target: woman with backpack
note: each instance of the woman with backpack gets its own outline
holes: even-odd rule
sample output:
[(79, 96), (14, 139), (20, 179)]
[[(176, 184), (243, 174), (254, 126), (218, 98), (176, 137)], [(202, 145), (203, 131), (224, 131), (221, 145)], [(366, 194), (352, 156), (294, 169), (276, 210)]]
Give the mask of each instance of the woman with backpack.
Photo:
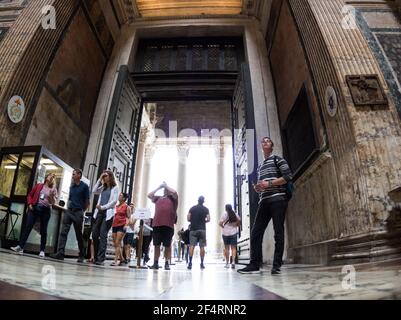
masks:
[(224, 213), (221, 217), (219, 224), (223, 229), (222, 232), (222, 236), (225, 248), (224, 252), (225, 258), (226, 263), (225, 268), (230, 268), (230, 258), (229, 260), (230, 252), (231, 248), (231, 253), (232, 261), (231, 268), (235, 270), (235, 260), (237, 252), (237, 248), (238, 228), (240, 226), (241, 220), (239, 216), (235, 213), (230, 204), (226, 204)]

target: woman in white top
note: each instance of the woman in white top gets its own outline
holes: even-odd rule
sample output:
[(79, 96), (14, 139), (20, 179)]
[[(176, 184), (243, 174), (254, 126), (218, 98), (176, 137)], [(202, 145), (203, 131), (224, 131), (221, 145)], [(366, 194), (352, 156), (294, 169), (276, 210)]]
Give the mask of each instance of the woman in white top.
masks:
[(92, 234), (95, 252), (95, 264), (99, 265), (103, 265), (106, 257), (107, 241), (108, 232), (112, 226), (114, 216), (116, 212), (116, 206), (119, 194), (119, 190), (113, 172), (109, 170), (105, 170), (96, 183), (93, 189), (93, 194), (100, 194), (93, 217), (95, 219), (93, 227)]
[(238, 227), (240, 226), (241, 220), (239, 216), (233, 210), (231, 205), (227, 204), (225, 207), (226, 212), (222, 216), (220, 220), (219, 225), (223, 228), (222, 233), (223, 240), (225, 247), (224, 253), (226, 261), (225, 267), (229, 269), (229, 261), (230, 247), (231, 249), (232, 264), (231, 267), (235, 270), (235, 261), (237, 249), (237, 241)]

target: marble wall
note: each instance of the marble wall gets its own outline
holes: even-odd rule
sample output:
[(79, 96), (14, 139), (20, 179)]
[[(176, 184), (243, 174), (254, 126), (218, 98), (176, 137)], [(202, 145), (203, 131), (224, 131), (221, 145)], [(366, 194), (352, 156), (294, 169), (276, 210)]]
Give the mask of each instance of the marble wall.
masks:
[[(5, 106), (12, 95), (18, 95), (23, 98), (26, 108), (25, 118), (18, 124), (11, 123), (4, 112), (0, 117), (1, 132), (0, 146), (27, 145), (43, 145), (71, 166), (81, 167), (86, 151), (94, 110), (103, 73), (114, 45), (114, 40), (106, 21), (99, 0), (77, 2), (72, 0), (35, 1), (26, 2), (26, 7), (4, 37), (0, 49), (0, 99)], [(56, 30), (40, 28), (42, 15), (41, 10), (45, 4), (53, 5), (57, 11)]]
[[(92, 31), (82, 8), (79, 8), (53, 60), (48, 73), (26, 138), (25, 145), (34, 145), (43, 144), (51, 151), (73, 167), (81, 167), (89, 137), (92, 119), (100, 84), (107, 61)], [(49, 140), (49, 133), (53, 134)]]
[[(306, 3), (299, 0), (290, 0), (288, 2), (291, 15), (285, 13), (287, 4), (283, 4), (271, 52), (271, 61), (273, 65), (280, 118), (284, 119), (293, 100), (294, 88), (307, 78), (311, 78), (313, 86), (309, 93), (315, 95), (327, 142), (320, 145), (321, 151), (319, 156), (299, 178), (295, 183), (296, 193), (289, 206), (287, 223), (288, 229), (289, 256), (298, 262), (328, 263), (339, 246), (344, 244), (348, 238), (357, 243), (361, 241), (359, 249), (350, 247), (348, 254), (342, 257), (372, 257), (371, 248), (376, 245), (364, 235), (393, 233), (388, 227), (390, 213), (394, 205), (388, 197), (388, 192), (401, 184), (401, 153), (401, 128), (397, 110), (397, 102), (392, 98), (385, 108), (355, 106), (345, 76), (352, 75), (377, 74), (386, 96), (391, 97), (391, 89), (380, 66), (380, 61), (372, 51), (360, 28), (352, 28), (344, 27), (344, 11), (345, 1), (310, 0)], [(397, 48), (397, 43), (392, 43), (388, 37), (394, 37), (394, 33), (377, 36), (378, 41), (382, 40), (383, 49), (393, 70), (397, 70), (397, 59), (391, 58)], [(329, 115), (326, 106), (326, 88), (331, 85), (337, 93), (338, 110), (334, 116)], [(280, 72), (279, 51), (288, 63), (281, 68), (290, 74), (277, 76)], [(301, 64), (300, 44), (308, 67), (308, 72), (304, 71), (305, 64)], [(295, 22), (298, 40), (293, 40), (294, 28), (288, 22), (289, 18)], [(381, 30), (386, 23), (376, 18), (370, 18), (369, 23), (381, 24)], [(288, 44), (279, 40), (288, 33)], [(389, 26), (395, 21), (388, 19)], [(374, 7), (370, 6), (370, 11), (374, 11)], [(397, 72), (393, 72), (394, 79)], [(361, 238), (355, 240), (356, 235)]]
[(362, 32), (378, 62), (388, 85), (399, 115), (401, 119), (401, 65), (400, 61), (401, 51), (401, 13), (390, 7), (384, 6), (374, 9), (370, 7), (364, 7), (362, 6), (357, 8), (356, 16), (358, 25)]

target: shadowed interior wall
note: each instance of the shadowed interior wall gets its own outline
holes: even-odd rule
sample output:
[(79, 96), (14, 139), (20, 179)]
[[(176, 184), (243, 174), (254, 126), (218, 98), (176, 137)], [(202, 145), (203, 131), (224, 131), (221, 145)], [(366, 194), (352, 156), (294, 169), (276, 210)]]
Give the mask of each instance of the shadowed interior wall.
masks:
[(73, 167), (80, 167), (84, 156), (90, 131), (92, 118), (100, 84), (107, 61), (99, 46), (82, 9), (79, 9), (75, 16), (51, 65), (38, 101), (37, 107), (30, 126), (25, 144), (30, 145), (43, 144), (51, 151)]

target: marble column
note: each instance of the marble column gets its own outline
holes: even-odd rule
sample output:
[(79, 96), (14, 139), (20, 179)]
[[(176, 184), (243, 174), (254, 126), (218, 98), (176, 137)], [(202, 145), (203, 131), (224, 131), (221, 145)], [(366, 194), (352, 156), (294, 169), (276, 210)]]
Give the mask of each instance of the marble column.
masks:
[(186, 230), (187, 222), (187, 213), (188, 208), (185, 207), (186, 183), (187, 160), (188, 158), (190, 148), (188, 143), (184, 142), (177, 142), (178, 159), (179, 157), (178, 169), (177, 190), (179, 198), (178, 210), (177, 211), (178, 217), (176, 226), (179, 231), (183, 226)]
[(217, 254), (222, 253), (223, 247), (221, 236), (221, 228), (219, 225), (219, 220), (221, 215), (224, 211), (225, 203), (225, 194), (224, 190), (225, 184), (225, 170), (224, 165), (225, 145), (222, 141), (215, 146), (216, 157), (217, 165), (217, 170), (216, 193), (217, 196), (216, 201), (216, 207), (217, 209), (215, 213), (210, 219), (213, 219), (213, 223), (215, 230), (215, 248)]
[(132, 197), (132, 201), (135, 205), (137, 207), (139, 203), (139, 199), (140, 195), (147, 192), (147, 191), (142, 188), (143, 185), (142, 180), (143, 169), (143, 165), (145, 154), (145, 145), (148, 133), (149, 128), (143, 127), (145, 128), (141, 128), (139, 138), (137, 155), (135, 168), (134, 187)]
[(146, 208), (147, 206), (147, 194), (152, 190), (149, 190), (149, 184), (151, 165), (151, 161), (154, 155), (155, 151), (155, 147), (152, 145), (145, 145), (144, 158), (141, 183), (140, 195), (139, 199), (138, 207), (142, 208)]

